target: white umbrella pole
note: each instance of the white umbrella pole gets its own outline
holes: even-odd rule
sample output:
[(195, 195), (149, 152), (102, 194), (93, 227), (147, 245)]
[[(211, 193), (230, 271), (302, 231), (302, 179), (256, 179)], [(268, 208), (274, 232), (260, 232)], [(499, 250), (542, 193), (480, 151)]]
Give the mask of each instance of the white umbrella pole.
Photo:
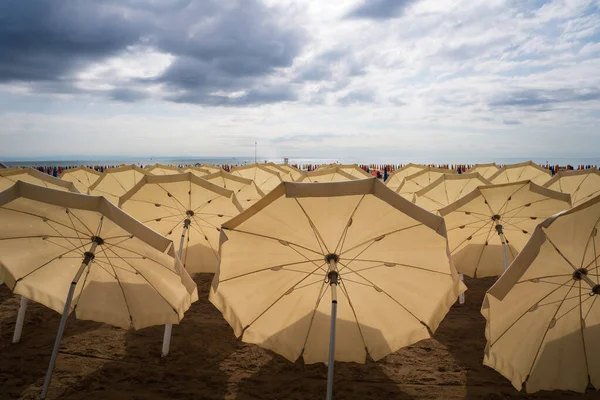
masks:
[(330, 341), (329, 348), (328, 369), (327, 380), (327, 390), (326, 399), (331, 400), (332, 398), (334, 365), (335, 355), (335, 338), (336, 326), (337, 304), (337, 295), (336, 291), (338, 283), (339, 277), (336, 266), (337, 259), (339, 259), (337, 255), (328, 255), (327, 260), (329, 261), (330, 267), (328, 274), (328, 278), (331, 289), (332, 308), (331, 313)]
[(44, 383), (40, 398), (45, 399), (49, 388), (53, 371), (60, 346), (61, 341), (69, 312), (73, 295), (78, 282), (81, 276), (90, 263), (94, 258), (94, 253), (98, 244), (102, 244), (104, 242), (99, 237), (93, 237), (92, 245), (89, 251), (84, 253), (84, 259), (80, 267), (72, 281), (69, 289), (59, 327), (50, 361)]
[(25, 316), (28, 303), (28, 299), (21, 295), (20, 301), (20, 305), (17, 317), (12, 343), (19, 343), (20, 339)]
[[(170, 344), (172, 332), (172, 324), (166, 324), (163, 338), (163, 342), (162, 347), (161, 356), (164, 357), (168, 355), (170, 350)], [(187, 217), (184, 221), (184, 225), (180, 241), (178, 255), (181, 260), (183, 248), (185, 236), (191, 222)]]
[[(465, 303), (465, 296), (464, 292), (459, 295), (459, 304), (461, 304), (461, 305)], [(464, 281), (464, 276), (463, 274), (459, 274), (459, 279), (462, 281)]]

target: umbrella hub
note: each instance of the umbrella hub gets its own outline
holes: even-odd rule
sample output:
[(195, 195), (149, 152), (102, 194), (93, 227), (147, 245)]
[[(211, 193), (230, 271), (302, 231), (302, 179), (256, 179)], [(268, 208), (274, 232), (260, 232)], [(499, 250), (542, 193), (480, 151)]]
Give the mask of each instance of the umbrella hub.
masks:
[(98, 245), (102, 245), (104, 244), (104, 240), (101, 237), (97, 236), (92, 236), (91, 238), (91, 242), (94, 243), (96, 243)]
[(573, 272), (572, 276), (573, 280), (577, 281), (581, 280), (585, 277), (587, 276), (588, 272), (585, 268), (580, 268)]
[(190, 210), (188, 210), (187, 209), (186, 214), (189, 217), (193, 217), (194, 215), (194, 211)]
[(188, 218), (187, 217), (184, 221), (184, 229), (187, 229), (191, 223), (191, 220)]
[(591, 293), (593, 294), (591, 295), (600, 295), (600, 284), (596, 284), (592, 289)]
[(329, 269), (327, 275), (327, 282), (331, 285), (339, 285), (339, 274), (337, 270), (337, 264), (339, 261), (339, 255), (331, 253), (325, 256), (325, 261), (329, 264)]

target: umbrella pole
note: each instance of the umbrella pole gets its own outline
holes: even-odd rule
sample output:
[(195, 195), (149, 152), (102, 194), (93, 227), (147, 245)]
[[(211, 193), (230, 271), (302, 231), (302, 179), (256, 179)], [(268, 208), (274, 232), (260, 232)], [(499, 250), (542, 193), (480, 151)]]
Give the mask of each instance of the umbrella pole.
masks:
[(95, 236), (92, 241), (92, 245), (89, 251), (84, 253), (84, 259), (80, 267), (72, 281), (69, 289), (56, 338), (50, 361), (44, 383), (40, 399), (45, 399), (49, 388), (58, 352), (69, 312), (73, 295), (78, 282), (82, 274), (94, 258), (94, 253), (98, 244), (103, 244), (103, 240)]
[[(504, 265), (505, 272), (508, 268), (507, 256), (506, 241), (505, 237), (503, 233), (503, 227), (500, 223), (499, 225), (496, 221), (496, 225), (495, 228), (497, 232), (500, 237), (503, 249)], [(494, 220), (498, 221), (499, 217), (497, 216), (493, 216)], [(497, 219), (495, 218), (498, 217)]]
[(27, 307), (28, 305), (28, 300), (25, 296), (21, 296), (20, 301), (20, 305), (17, 317), (12, 343), (18, 343), (20, 340), (23, 325)]
[[(465, 296), (464, 292), (459, 295), (459, 304), (461, 304), (461, 305), (465, 303)], [(459, 279), (462, 281), (464, 281), (464, 276), (463, 274), (459, 274)]]
[(331, 400), (332, 398), (334, 365), (335, 355), (335, 337), (336, 327), (337, 305), (337, 295), (336, 291), (338, 283), (339, 277), (336, 266), (337, 259), (339, 259), (337, 255), (328, 255), (328, 260), (330, 265), (330, 269), (328, 273), (328, 279), (330, 284), (332, 304), (331, 315), (330, 340), (329, 349), (328, 365), (327, 384), (327, 390), (326, 399)]
[[(165, 328), (162, 347), (161, 356), (164, 357), (168, 355), (170, 350), (170, 344), (172, 332), (172, 324), (165, 324)], [(178, 254), (178, 256), (181, 260), (183, 248), (185, 236), (191, 222), (189, 218), (184, 219), (184, 225), (180, 241), (180, 244)]]

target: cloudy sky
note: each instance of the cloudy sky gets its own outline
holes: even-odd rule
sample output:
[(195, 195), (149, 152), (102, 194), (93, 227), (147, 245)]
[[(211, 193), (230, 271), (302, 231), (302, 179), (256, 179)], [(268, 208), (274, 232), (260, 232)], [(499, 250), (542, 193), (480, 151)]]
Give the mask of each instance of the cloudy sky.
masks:
[(253, 0), (124, 0), (86, 1), (1, 0), (0, 9), (0, 157), (45, 157), (58, 155), (209, 156), (253, 156), (255, 139), (265, 157), (456, 157), (595, 157), (600, 149), (600, 0), (372, 0), (366, 1)]

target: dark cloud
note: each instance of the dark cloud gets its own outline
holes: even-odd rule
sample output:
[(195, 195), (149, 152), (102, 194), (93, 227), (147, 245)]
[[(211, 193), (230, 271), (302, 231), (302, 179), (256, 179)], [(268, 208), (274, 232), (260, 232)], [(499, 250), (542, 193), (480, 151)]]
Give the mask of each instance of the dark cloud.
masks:
[(344, 105), (348, 105), (364, 103), (371, 103), (375, 102), (375, 95), (372, 91), (366, 90), (355, 90), (357, 91), (352, 91), (348, 93), (339, 99), (337, 103)]
[(334, 75), (337, 70), (339, 79), (345, 79), (366, 74), (365, 68), (366, 64), (360, 61), (356, 54), (356, 49), (352, 50), (343, 50), (337, 49), (324, 52), (318, 55), (311, 60), (309, 64), (297, 68), (296, 73), (296, 81), (302, 82), (309, 81), (329, 81), (334, 79)]
[(367, 0), (349, 12), (346, 16), (346, 18), (355, 19), (368, 19), (381, 20), (401, 17), (408, 6), (409, 7), (416, 0)]
[(188, 103), (201, 104), (211, 106), (246, 106), (277, 103), (291, 101), (295, 101), (297, 97), (296, 93), (290, 88), (286, 86), (277, 87), (257, 88), (249, 90), (242, 95), (230, 96), (210, 94), (201, 92), (189, 91), (183, 94), (172, 96), (169, 100), (179, 103)]
[(134, 102), (148, 98), (148, 94), (144, 92), (138, 90), (130, 89), (122, 88), (124, 89), (115, 89), (110, 92), (110, 97), (114, 100), (124, 102)]
[(571, 89), (543, 90), (519, 90), (504, 94), (496, 98), (489, 102), (490, 107), (495, 108), (502, 108), (517, 107), (538, 109), (541, 111), (548, 111), (549, 107), (563, 103), (578, 102), (596, 101), (600, 100), (600, 89), (595, 88), (584, 91), (578, 91)]
[[(247, 92), (245, 96), (237, 97), (239, 104), (253, 104), (295, 98), (284, 90), (264, 89), (265, 81), (280, 68), (289, 67), (306, 42), (306, 37), (301, 29), (284, 25), (284, 9), (268, 7), (258, 0), (168, 1), (115, 0), (103, 1), (79, 0), (49, 1), (37, 0), (27, 1), (7, 0), (0, 3), (0, 82), (17, 81), (48, 86), (48, 82), (54, 82), (58, 91), (73, 90), (58, 88), (72, 86), (75, 74), (91, 64), (138, 47), (170, 54), (176, 58), (162, 75), (151, 80), (139, 80), (131, 84), (161, 83), (170, 94), (169, 99), (208, 105), (236, 103), (228, 96), (215, 96), (216, 92)], [(135, 101), (145, 97), (133, 87), (110, 92), (110, 97), (120, 101)], [(220, 98), (229, 99), (224, 102), (214, 100)]]

